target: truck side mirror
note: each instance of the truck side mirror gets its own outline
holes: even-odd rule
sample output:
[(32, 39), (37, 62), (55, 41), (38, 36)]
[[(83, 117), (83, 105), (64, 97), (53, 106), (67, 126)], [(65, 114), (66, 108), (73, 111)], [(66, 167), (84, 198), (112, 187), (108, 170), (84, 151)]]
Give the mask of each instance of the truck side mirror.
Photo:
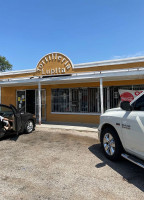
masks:
[(131, 107), (130, 102), (126, 101), (124, 101), (120, 103), (120, 108), (127, 111), (132, 111), (132, 105)]

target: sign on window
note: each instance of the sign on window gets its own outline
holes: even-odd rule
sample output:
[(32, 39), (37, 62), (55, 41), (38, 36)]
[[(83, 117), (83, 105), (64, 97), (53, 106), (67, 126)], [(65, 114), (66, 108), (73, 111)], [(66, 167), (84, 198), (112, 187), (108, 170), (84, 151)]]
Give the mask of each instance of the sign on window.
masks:
[(127, 101), (131, 102), (134, 98), (143, 92), (143, 90), (125, 90), (119, 89), (119, 93), (120, 95), (121, 101)]

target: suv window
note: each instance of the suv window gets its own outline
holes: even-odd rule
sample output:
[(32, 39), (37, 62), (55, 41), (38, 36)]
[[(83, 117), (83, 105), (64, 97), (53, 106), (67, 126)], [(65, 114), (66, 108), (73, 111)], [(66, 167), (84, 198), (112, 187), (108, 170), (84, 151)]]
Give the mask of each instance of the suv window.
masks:
[(143, 95), (139, 98), (132, 104), (133, 110), (140, 111), (144, 111), (144, 95)]

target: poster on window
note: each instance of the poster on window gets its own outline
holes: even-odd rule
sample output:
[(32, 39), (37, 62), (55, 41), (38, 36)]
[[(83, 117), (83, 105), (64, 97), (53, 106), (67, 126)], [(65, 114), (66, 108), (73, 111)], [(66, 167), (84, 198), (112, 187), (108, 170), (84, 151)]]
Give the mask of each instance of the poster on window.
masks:
[(143, 90), (125, 90), (119, 89), (119, 93), (120, 95), (121, 101), (127, 101), (131, 102), (134, 98), (143, 92)]

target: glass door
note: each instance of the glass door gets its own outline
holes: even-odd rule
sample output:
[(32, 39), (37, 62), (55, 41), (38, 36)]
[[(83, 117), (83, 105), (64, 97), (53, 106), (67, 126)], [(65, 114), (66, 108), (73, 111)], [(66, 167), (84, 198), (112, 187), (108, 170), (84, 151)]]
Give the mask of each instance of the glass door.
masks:
[[(35, 90), (21, 90), (17, 91), (17, 109), (21, 110), (23, 112), (29, 112), (33, 114), (35, 114), (37, 119), (39, 118), (39, 114), (38, 101), (38, 91), (37, 89)], [(46, 119), (46, 91), (47, 90), (43, 89), (41, 91), (41, 117), (44, 122)]]
[(26, 91), (24, 90), (19, 90), (21, 91), (17, 91), (17, 102), (16, 100), (17, 104), (17, 109), (23, 111), (21, 112), (25, 112), (26, 106)]

